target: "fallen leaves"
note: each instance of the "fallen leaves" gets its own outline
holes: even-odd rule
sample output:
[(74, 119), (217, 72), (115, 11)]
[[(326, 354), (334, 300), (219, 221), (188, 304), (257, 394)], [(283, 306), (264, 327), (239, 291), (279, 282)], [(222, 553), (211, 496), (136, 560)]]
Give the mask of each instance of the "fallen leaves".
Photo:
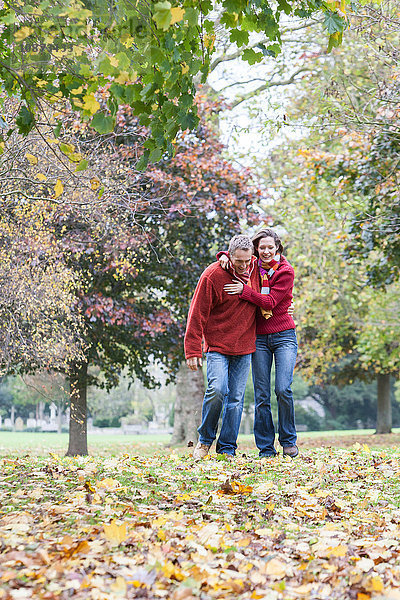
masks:
[(112, 520), (110, 524), (104, 524), (104, 534), (106, 539), (110, 542), (115, 545), (119, 545), (127, 539), (127, 523), (122, 523), (118, 524), (115, 520)]
[(117, 598), (167, 598), (173, 600), (296, 600), (300, 598), (323, 599), (379, 600), (400, 598), (400, 495), (399, 491), (400, 455), (399, 450), (377, 451), (361, 447), (358, 451), (322, 449), (306, 452), (295, 461), (277, 459), (268, 463), (252, 458), (240, 458), (231, 463), (211, 459), (195, 464), (190, 457), (164, 453), (152, 457), (122, 456), (88, 458), (61, 458), (55, 454), (44, 457), (1, 458), (0, 517), (0, 599), (24, 598), (105, 600)]

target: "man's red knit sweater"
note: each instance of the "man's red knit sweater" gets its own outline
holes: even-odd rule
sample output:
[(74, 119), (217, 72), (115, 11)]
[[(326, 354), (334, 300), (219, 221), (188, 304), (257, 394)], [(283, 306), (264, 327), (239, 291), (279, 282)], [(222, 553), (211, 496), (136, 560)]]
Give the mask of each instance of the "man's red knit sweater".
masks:
[[(186, 358), (202, 357), (202, 339), (205, 339), (205, 351), (213, 351), (229, 355), (243, 355), (255, 352), (256, 309), (254, 304), (243, 300), (237, 295), (230, 295), (223, 290), (224, 285), (232, 282), (233, 277), (216, 262), (207, 267), (200, 277), (190, 306), (184, 343)], [(248, 290), (259, 292), (260, 288), (259, 273), (256, 265), (252, 261), (249, 284), (245, 286)]]
[(260, 310), (257, 311), (256, 324), (256, 330), (257, 334), (262, 334), (277, 333), (289, 329), (295, 328), (295, 324), (291, 316), (287, 312), (292, 300), (292, 296), (294, 277), (294, 269), (284, 256), (281, 256), (279, 267), (269, 279), (270, 292), (266, 295), (262, 294), (246, 285), (245, 285), (242, 293), (239, 297), (264, 309), (268, 310), (272, 310), (272, 316), (266, 320), (262, 315)]

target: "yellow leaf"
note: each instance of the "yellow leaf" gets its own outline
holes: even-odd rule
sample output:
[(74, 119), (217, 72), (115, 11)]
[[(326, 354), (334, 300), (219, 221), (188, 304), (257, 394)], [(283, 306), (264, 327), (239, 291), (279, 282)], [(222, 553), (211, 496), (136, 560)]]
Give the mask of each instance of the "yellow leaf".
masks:
[(183, 8), (177, 7), (173, 7), (175, 8), (171, 8), (171, 13), (172, 17), (170, 23), (172, 25), (182, 20), (185, 12)]
[(192, 496), (189, 494), (185, 493), (183, 494), (177, 495), (175, 501), (178, 502), (184, 502), (188, 501), (192, 499)]
[(16, 42), (20, 42), (22, 41), (31, 35), (34, 31), (34, 29), (30, 27), (21, 27), (15, 34), (15, 40)]
[(182, 68), (182, 74), (186, 74), (189, 70), (189, 66), (185, 63), (183, 63)]
[(250, 544), (251, 540), (250, 538), (243, 538), (238, 540), (237, 545), (239, 547), (246, 547)]
[(161, 541), (165, 541), (166, 539), (166, 535), (164, 530), (160, 529), (157, 534), (157, 536)]
[(104, 534), (107, 540), (113, 544), (118, 545), (126, 540), (128, 534), (127, 531), (127, 524), (122, 522), (119, 526), (116, 521), (112, 520), (110, 524), (103, 524), (104, 530)]
[(35, 156), (31, 154), (28, 153), (25, 155), (31, 165), (36, 165), (38, 162), (38, 158)]
[(343, 557), (347, 554), (347, 550), (348, 550), (347, 546), (338, 544), (340, 545), (338, 545), (327, 549), (327, 551), (326, 556), (329, 557), (333, 556), (338, 557)]
[(177, 567), (171, 562), (170, 561), (166, 561), (164, 565), (162, 567), (162, 571), (165, 577), (169, 579), (174, 579), (178, 581), (182, 581), (185, 578), (181, 570)]
[(125, 595), (127, 590), (127, 584), (124, 578), (120, 576), (118, 576), (115, 581), (116, 582), (112, 583), (110, 587), (113, 592), (118, 594)]
[(272, 558), (266, 565), (265, 573), (268, 575), (273, 577), (277, 579), (282, 579), (286, 574), (286, 566), (283, 562), (278, 559)]
[(114, 491), (121, 488), (120, 484), (121, 483), (117, 480), (110, 478), (106, 478), (98, 482), (98, 487), (106, 489), (110, 491)]
[(115, 80), (117, 82), (122, 84), (128, 82), (133, 81), (136, 79), (137, 75), (138, 74), (134, 73), (131, 74), (123, 70)]
[(71, 90), (71, 94), (74, 95), (78, 95), (82, 93), (83, 89), (83, 87), (81, 86), (75, 89)]
[(83, 99), (84, 103), (83, 105), (84, 109), (88, 111), (92, 114), (94, 114), (100, 109), (100, 105), (98, 101), (95, 99), (94, 94), (86, 94)]
[(116, 68), (119, 66), (119, 60), (114, 56), (110, 56), (108, 57), (111, 65)]
[(367, 590), (381, 593), (384, 589), (384, 585), (382, 579), (378, 576), (374, 576), (369, 579), (368, 584), (366, 587)]
[(83, 52), (83, 49), (81, 47), (74, 45), (73, 48), (73, 54), (76, 56), (81, 56)]
[(55, 196), (53, 197), (57, 198), (63, 193), (64, 187), (62, 183), (58, 178), (56, 184), (54, 187)]
[(100, 187), (100, 182), (97, 178), (93, 178), (90, 180), (91, 188), (94, 192), (95, 191)]

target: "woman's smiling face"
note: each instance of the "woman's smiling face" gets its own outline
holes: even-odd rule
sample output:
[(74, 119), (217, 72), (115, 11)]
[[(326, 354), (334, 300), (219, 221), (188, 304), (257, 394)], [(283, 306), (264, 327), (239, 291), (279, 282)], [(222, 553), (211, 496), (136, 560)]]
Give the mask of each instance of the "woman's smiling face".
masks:
[(258, 246), (258, 252), (260, 257), (263, 262), (269, 262), (273, 260), (278, 250), (273, 237), (264, 237), (260, 239)]

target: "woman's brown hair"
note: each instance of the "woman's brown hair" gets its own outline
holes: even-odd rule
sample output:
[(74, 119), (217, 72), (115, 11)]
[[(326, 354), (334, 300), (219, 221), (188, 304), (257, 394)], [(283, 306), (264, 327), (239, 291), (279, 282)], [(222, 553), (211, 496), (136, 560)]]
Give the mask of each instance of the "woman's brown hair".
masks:
[(266, 237), (273, 237), (274, 241), (277, 248), (277, 253), (282, 254), (283, 252), (283, 246), (281, 241), (279, 237), (276, 232), (271, 229), (262, 229), (253, 236), (252, 240), (254, 248), (254, 254), (259, 257), (258, 251), (258, 247), (260, 240)]

